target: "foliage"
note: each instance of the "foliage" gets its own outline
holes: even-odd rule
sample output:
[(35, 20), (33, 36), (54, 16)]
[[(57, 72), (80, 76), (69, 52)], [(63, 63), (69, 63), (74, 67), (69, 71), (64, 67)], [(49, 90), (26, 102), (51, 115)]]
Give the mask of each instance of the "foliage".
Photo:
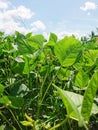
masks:
[(15, 34), (6, 36), (3, 32), (0, 32), (0, 129), (15, 130), (56, 130), (54, 129), (61, 130), (84, 130), (91, 129), (95, 124), (98, 125), (98, 97), (98, 84), (98, 43), (97, 39), (92, 36), (90, 40), (86, 40), (82, 39), (81, 41), (75, 38), (75, 36), (65, 36), (63, 39), (59, 40), (55, 34), (51, 33), (50, 34), (49, 40), (46, 40), (43, 35), (39, 34), (37, 35), (33, 35), (30, 33), (24, 35), (16, 31)]

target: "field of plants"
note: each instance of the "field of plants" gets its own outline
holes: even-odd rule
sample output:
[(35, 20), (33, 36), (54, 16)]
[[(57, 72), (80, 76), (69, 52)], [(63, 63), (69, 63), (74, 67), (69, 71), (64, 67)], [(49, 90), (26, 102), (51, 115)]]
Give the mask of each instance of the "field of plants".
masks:
[(16, 31), (13, 35), (6, 35), (2, 32), (0, 32), (0, 130), (97, 130), (98, 128), (98, 41), (97, 37), (93, 36), (88, 39), (84, 37), (79, 40), (73, 36), (66, 36), (60, 40), (58, 38), (54, 33), (50, 33), (49, 40), (45, 39), (43, 35), (40, 34), (34, 35), (31, 33), (24, 35)]

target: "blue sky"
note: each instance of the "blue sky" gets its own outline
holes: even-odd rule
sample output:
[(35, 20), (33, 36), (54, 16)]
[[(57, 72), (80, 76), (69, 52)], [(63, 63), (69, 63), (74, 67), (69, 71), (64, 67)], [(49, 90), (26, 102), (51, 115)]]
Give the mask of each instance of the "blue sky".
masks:
[(8, 34), (9, 33), (13, 33), (15, 30), (19, 31), (23, 33), (32, 32), (35, 34), (37, 33), (41, 33), (47, 37), (51, 31), (55, 33), (60, 37), (62, 37), (66, 35), (71, 35), (73, 34), (80, 38), (81, 35), (85, 35), (90, 34), (91, 31), (96, 31), (96, 29), (98, 26), (98, 1), (96, 0), (0, 0), (0, 31), (3, 31)]

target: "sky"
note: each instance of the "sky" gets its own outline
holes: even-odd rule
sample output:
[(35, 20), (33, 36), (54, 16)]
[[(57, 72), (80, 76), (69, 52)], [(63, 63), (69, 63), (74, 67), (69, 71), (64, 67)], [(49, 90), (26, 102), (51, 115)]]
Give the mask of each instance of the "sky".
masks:
[(38, 34), (40, 33), (47, 37), (49, 36), (50, 32), (52, 32), (56, 34), (61, 38), (65, 36), (65, 35), (69, 35), (69, 36), (73, 34), (77, 37), (80, 37), (84, 35), (88, 35), (92, 32), (90, 31), (96, 31), (96, 29), (98, 26), (98, 0), (0, 0), (0, 31), (6, 32), (4, 33), (7, 34), (11, 34), (15, 32), (13, 31), (18, 31), (25, 34), (29, 32), (31, 32), (34, 34)]

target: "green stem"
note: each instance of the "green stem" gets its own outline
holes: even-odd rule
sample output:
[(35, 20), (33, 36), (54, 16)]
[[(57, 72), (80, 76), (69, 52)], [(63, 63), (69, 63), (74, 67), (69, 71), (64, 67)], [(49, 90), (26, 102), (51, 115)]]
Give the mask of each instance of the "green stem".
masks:
[(9, 121), (4, 115), (4, 113), (3, 115), (1, 111), (0, 114), (3, 118), (9, 125), (10, 126), (15, 130), (17, 129), (9, 122)]
[(53, 78), (49, 84), (45, 92), (41, 101), (41, 105), (43, 101), (51, 85), (55, 78), (57, 74), (57, 72), (53, 77)]
[(45, 92), (41, 101), (41, 105), (43, 101), (51, 85), (53, 81), (52, 79), (48, 86)]
[(60, 123), (56, 125), (49, 129), (50, 130), (54, 130), (59, 127), (66, 123), (68, 119), (68, 117)]
[(20, 129), (21, 130), (22, 130), (22, 129), (18, 121), (12, 111), (9, 109), (10, 112), (13, 117), (13, 118), (16, 122)]
[(48, 71), (50, 70), (47, 70), (45, 77), (40, 89), (39, 97), (38, 102), (38, 106), (37, 117), (38, 119), (40, 108), (40, 107), (42, 103), (42, 97), (43, 89), (46, 79), (48, 75)]

